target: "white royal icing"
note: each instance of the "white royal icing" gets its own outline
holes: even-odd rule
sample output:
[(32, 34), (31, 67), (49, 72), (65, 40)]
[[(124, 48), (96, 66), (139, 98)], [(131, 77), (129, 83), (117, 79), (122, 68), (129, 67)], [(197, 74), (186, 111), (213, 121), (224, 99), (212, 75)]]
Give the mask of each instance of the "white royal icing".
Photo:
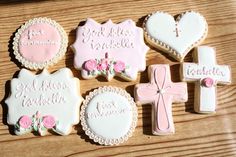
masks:
[[(70, 133), (72, 125), (79, 124), (79, 109), (82, 98), (80, 95), (78, 79), (73, 77), (71, 71), (67, 68), (63, 68), (52, 74), (49, 74), (47, 70), (44, 70), (41, 74), (36, 75), (25, 69), (22, 69), (19, 74), (18, 78), (14, 78), (11, 82), (11, 94), (6, 101), (9, 109), (8, 116), (8, 124), (12, 125), (16, 125), (21, 117), (25, 115), (29, 117), (33, 116), (38, 112), (42, 116), (50, 115), (54, 117), (58, 123), (53, 129), (57, 133), (62, 135), (66, 135)], [(32, 129), (21, 129), (19, 130), (15, 130), (16, 134), (20, 135), (32, 131)], [(44, 136), (44, 134), (39, 133)]]
[[(101, 144), (109, 145), (118, 144), (126, 140), (131, 134), (136, 124), (137, 114), (136, 108), (135, 104), (130, 96), (124, 91), (118, 88), (110, 87), (103, 87), (96, 90), (91, 94), (87, 97), (82, 108), (81, 115), (82, 113), (81, 119), (83, 128), (89, 136), (97, 142)], [(87, 133), (89, 129), (92, 133)], [(96, 137), (101, 139), (96, 141)]]
[[(215, 50), (213, 47), (203, 46), (199, 46), (201, 47), (197, 47), (194, 53), (194, 59), (196, 63), (184, 63), (183, 62), (181, 71), (182, 70), (181, 74), (183, 82), (184, 81), (197, 81), (195, 84), (195, 95), (194, 110), (199, 113), (210, 113), (215, 112), (217, 102), (216, 101), (216, 89), (217, 84), (227, 84), (231, 83), (231, 74), (230, 67), (226, 65), (217, 65), (216, 61), (216, 57)], [(203, 80), (207, 78), (213, 81), (212, 86), (208, 87), (203, 85)]]
[[(93, 130), (95, 134), (111, 139), (114, 138), (118, 138), (122, 136), (127, 133), (132, 122), (132, 109), (127, 99), (121, 96), (114, 93), (106, 92), (101, 94), (100, 94), (93, 98), (90, 102), (86, 110), (87, 118), (87, 123), (89, 127)], [(118, 124), (116, 125), (113, 124)], [(115, 130), (113, 131), (110, 130)]]
[(174, 18), (174, 17), (170, 15), (167, 13), (161, 12), (157, 12), (152, 14), (148, 17), (144, 27), (146, 31), (148, 36), (149, 36), (155, 40), (159, 41), (156, 43), (157, 45), (161, 43), (159, 43), (160, 42), (166, 45), (169, 49), (169, 51), (173, 50), (178, 54), (172, 54), (178, 56), (182, 58), (186, 55), (189, 50), (194, 46), (192, 45), (198, 44), (206, 35), (207, 29), (207, 25), (206, 21), (203, 16), (196, 12), (190, 11), (192, 12), (187, 12), (179, 16), (179, 20), (178, 18), (176, 22)]

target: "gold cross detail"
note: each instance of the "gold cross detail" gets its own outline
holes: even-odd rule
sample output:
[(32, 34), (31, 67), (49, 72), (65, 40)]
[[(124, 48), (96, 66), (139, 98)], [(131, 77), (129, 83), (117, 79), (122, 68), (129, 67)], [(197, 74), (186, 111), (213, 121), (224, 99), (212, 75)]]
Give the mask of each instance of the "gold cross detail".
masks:
[(172, 31), (176, 33), (176, 37), (179, 37), (179, 32), (180, 32), (182, 31), (178, 29), (178, 26), (176, 22), (175, 27), (175, 29), (176, 30)]

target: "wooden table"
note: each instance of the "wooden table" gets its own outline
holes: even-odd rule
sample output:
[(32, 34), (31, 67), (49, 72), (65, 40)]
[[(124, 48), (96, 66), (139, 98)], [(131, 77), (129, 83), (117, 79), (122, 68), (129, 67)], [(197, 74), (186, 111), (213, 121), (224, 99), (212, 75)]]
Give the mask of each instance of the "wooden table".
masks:
[[(111, 155), (118, 156), (215, 156), (236, 156), (236, 83), (234, 79), (236, 78), (236, 0), (220, 1), (200, 1), (182, 1), (178, 0), (174, 1), (169, 0), (165, 1), (149, 0), (117, 0), (101, 1), (103, 0), (83, 1), (76, 0), (68, 1), (52, 1), (42, 0), (36, 1), (22, 0), (18, 1), (12, 0), (6, 1), (2, 0), (0, 3), (0, 96), (1, 103), (0, 114), (0, 156), (78, 156), (107, 156)], [(175, 15), (187, 10), (193, 10), (198, 11), (205, 16), (209, 25), (209, 33), (207, 38), (203, 44), (216, 47), (218, 63), (231, 65), (232, 69), (233, 83), (228, 86), (218, 87), (218, 105), (216, 114), (197, 114), (193, 112), (193, 100), (194, 84), (188, 84), (189, 99), (187, 103), (177, 104), (173, 104), (173, 113), (176, 130), (176, 134), (169, 136), (153, 136), (151, 133), (151, 106), (149, 105), (138, 107), (138, 125), (133, 135), (127, 142), (120, 145), (110, 147), (97, 145), (88, 138), (83, 131), (80, 124), (75, 127), (69, 136), (48, 135), (44, 137), (37, 136), (33, 134), (29, 134), (21, 136), (14, 135), (12, 128), (6, 124), (7, 108), (4, 100), (9, 96), (9, 80), (16, 76), (17, 72), (22, 68), (13, 56), (12, 47), (12, 41), (14, 32), (26, 21), (34, 17), (48, 17), (54, 19), (63, 26), (69, 37), (69, 45), (75, 41), (75, 29), (79, 23), (89, 17), (93, 18), (99, 22), (104, 22), (110, 18), (115, 22), (120, 22), (131, 17), (140, 27), (145, 16), (150, 13), (158, 10), (165, 11)], [(129, 82), (116, 78), (109, 82), (100, 76), (98, 79), (86, 80), (82, 79), (79, 71), (75, 70), (73, 66), (73, 52), (69, 47), (66, 55), (61, 61), (54, 66), (50, 67), (48, 71), (54, 71), (66, 66), (72, 70), (75, 76), (81, 79), (81, 90), (84, 97), (91, 89), (106, 85), (112, 85), (121, 87), (127, 90), (133, 97), (133, 91), (134, 85), (140, 82), (148, 82), (147, 71), (142, 72), (138, 77), (137, 81)], [(147, 65), (164, 63), (173, 65), (171, 69), (172, 75), (174, 81), (179, 81), (179, 63), (155, 49), (151, 49), (146, 56), (147, 60)], [(185, 61), (192, 61), (191, 52), (185, 57)]]

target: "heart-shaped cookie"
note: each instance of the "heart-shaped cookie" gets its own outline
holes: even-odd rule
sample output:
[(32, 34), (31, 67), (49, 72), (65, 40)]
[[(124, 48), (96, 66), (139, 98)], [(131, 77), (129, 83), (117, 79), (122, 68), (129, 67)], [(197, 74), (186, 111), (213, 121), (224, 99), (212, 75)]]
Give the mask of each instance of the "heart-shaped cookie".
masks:
[(156, 12), (149, 15), (146, 18), (143, 25), (145, 33), (145, 37), (148, 43), (155, 47), (160, 49), (169, 54), (178, 61), (182, 61), (186, 55), (193, 47), (197, 46), (206, 38), (208, 30), (208, 26), (206, 21), (204, 17), (198, 13), (193, 11), (189, 11), (183, 13), (178, 16), (176, 20), (170, 14), (162, 12)]

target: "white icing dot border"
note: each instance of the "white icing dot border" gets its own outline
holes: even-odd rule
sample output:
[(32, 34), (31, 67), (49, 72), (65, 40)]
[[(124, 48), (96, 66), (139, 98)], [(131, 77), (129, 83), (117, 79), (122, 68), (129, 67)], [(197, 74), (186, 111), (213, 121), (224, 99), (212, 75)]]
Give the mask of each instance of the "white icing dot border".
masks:
[[(120, 88), (111, 86), (105, 86), (101, 87), (98, 88), (88, 94), (83, 102), (83, 104), (81, 108), (80, 117), (82, 127), (85, 132), (85, 134), (89, 136), (89, 138), (98, 143), (102, 145), (117, 145), (124, 142), (128, 140), (128, 138), (132, 136), (132, 134), (134, 131), (137, 124), (137, 115), (138, 117), (137, 109), (136, 105), (132, 97), (124, 90)], [(89, 127), (86, 122), (85, 113), (85, 111), (87, 107), (89, 104), (90, 100), (92, 100), (94, 96), (95, 96), (104, 92), (113, 92), (125, 97), (129, 102), (132, 108), (133, 114), (132, 123), (128, 132), (123, 136), (117, 139), (107, 139), (98, 135), (95, 134)]]
[[(15, 56), (16, 59), (24, 66), (32, 70), (42, 69), (46, 67), (50, 66), (58, 62), (65, 54), (67, 50), (68, 41), (68, 37), (65, 31), (61, 25), (60, 25), (55, 21), (49, 18), (44, 17), (41, 17), (37, 18), (31, 19), (21, 26), (16, 33), (14, 38), (13, 39), (13, 52)], [(23, 57), (19, 51), (18, 47), (19, 45), (19, 40), (22, 33), (30, 26), (35, 24), (37, 23), (46, 23), (52, 25), (53, 27), (57, 29), (61, 37), (61, 45), (59, 50), (57, 54), (51, 59), (47, 61), (41, 63), (37, 63), (30, 61)]]
[(197, 46), (206, 38), (208, 31), (208, 25), (206, 20), (200, 13), (193, 11), (187, 11), (182, 13), (177, 17), (175, 21), (177, 22), (187, 13), (194, 13), (199, 15), (203, 18), (205, 22), (206, 28), (204, 33), (200, 39), (196, 41), (188, 47), (182, 55), (180, 54), (174, 49), (167, 44), (159, 40), (154, 38), (150, 35), (148, 33), (146, 29), (146, 25), (147, 21), (153, 14), (160, 13), (168, 14), (168, 15), (173, 16), (169, 14), (165, 12), (161, 11), (157, 11), (147, 15), (147, 16), (144, 20), (143, 25), (144, 33), (145, 37), (149, 43), (153, 46), (157, 48), (156, 44), (161, 49), (168, 51), (171, 56), (177, 60), (181, 62), (182, 62), (184, 58), (190, 50), (196, 46)]

